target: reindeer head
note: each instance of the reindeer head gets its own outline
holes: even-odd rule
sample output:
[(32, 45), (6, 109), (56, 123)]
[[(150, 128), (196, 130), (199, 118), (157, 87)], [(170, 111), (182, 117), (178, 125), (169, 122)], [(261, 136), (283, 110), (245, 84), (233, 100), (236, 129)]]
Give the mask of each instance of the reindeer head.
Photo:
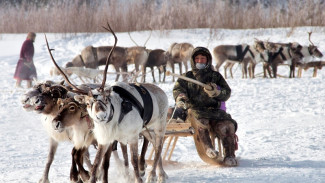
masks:
[(111, 90), (111, 88), (106, 88), (105, 90), (101, 91), (97, 89), (90, 91), (88, 95), (77, 95), (73, 98), (81, 104), (86, 104), (88, 113), (92, 119), (96, 122), (101, 123), (105, 123), (109, 122), (112, 118), (114, 113), (114, 108), (111, 102), (110, 96)]
[(41, 91), (42, 91), (40, 95), (36, 96), (35, 101), (35, 106), (34, 110), (39, 113), (42, 113), (47, 114), (51, 112), (56, 105), (56, 101), (60, 98), (66, 98), (67, 96), (68, 91), (64, 86), (60, 85), (56, 85), (48, 87), (43, 85), (41, 87)]
[(78, 123), (80, 123), (80, 119), (88, 115), (87, 111), (86, 110), (86, 106), (82, 105), (77, 102), (72, 98), (68, 98), (64, 99), (59, 98), (57, 101), (57, 105), (59, 106), (59, 110), (58, 113), (52, 122), (52, 125), (55, 130), (61, 133), (62, 132), (67, 128)]
[(20, 99), (23, 106), (24, 110), (29, 111), (35, 110), (34, 109), (36, 104), (37, 98), (38, 96), (42, 94), (44, 88), (49, 87), (54, 84), (56, 84), (52, 81), (45, 81), (47, 82), (39, 83), (33, 86), (33, 88), (32, 88), (22, 95)]
[(312, 32), (308, 32), (309, 36), (309, 42), (311, 43), (308, 47), (309, 54), (318, 58), (320, 58), (324, 55), (318, 50), (317, 46), (315, 46), (311, 40), (311, 36)]

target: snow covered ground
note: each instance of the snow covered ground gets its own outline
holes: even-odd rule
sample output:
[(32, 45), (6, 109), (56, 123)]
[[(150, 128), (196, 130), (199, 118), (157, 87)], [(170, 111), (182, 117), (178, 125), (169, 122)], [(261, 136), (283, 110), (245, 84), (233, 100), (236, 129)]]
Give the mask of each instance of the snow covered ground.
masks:
[[(304, 71), (302, 78), (290, 79), (286, 78), (266, 79), (259, 77), (255, 79), (241, 79), (240, 66), (234, 66), (235, 78), (226, 80), (232, 89), (231, 97), (227, 102), (227, 110), (238, 123), (239, 150), (235, 152), (240, 163), (238, 167), (229, 168), (210, 166), (201, 161), (196, 152), (193, 139), (189, 137), (180, 138), (176, 147), (172, 160), (179, 162), (163, 166), (169, 177), (167, 181), (172, 183), (185, 182), (224, 182), (238, 182), (242, 183), (259, 182), (267, 183), (282, 182), (325, 182), (325, 147), (324, 143), (325, 135), (325, 70), (321, 70), (316, 78), (312, 78), (312, 70)], [(48, 137), (40, 122), (40, 117), (37, 113), (23, 111), (19, 98), (26, 89), (16, 89), (13, 77), (21, 45), (25, 38), (26, 34), (1, 34), (0, 39), (0, 87), (0, 155), (0, 182), (38, 182), (44, 169), (48, 151)], [(161, 48), (166, 50), (172, 42), (189, 42), (196, 46), (207, 46), (211, 51), (216, 45), (224, 44), (253, 43), (255, 38), (277, 42), (298, 42), (303, 45), (309, 45), (307, 31), (313, 31), (312, 38), (313, 43), (325, 54), (325, 42), (324, 27), (303, 27), (292, 29), (273, 29), (231, 30), (221, 29), (216, 31), (212, 38), (208, 29), (181, 30), (172, 30), (165, 33), (153, 32), (152, 36), (146, 46), (151, 49)], [(100, 46), (113, 44), (113, 36), (109, 33), (104, 32), (96, 34), (79, 34), (65, 37), (58, 34), (47, 34), (50, 46), (55, 49), (54, 56), (59, 65), (63, 66), (81, 51), (84, 47), (89, 45)], [(69, 182), (69, 177), (71, 144), (67, 142), (59, 145), (54, 161), (50, 170), (49, 180), (53, 183)], [(50, 78), (49, 71), (53, 65), (47, 52), (43, 33), (37, 33), (34, 61), (37, 69), (39, 80), (62, 80), (58, 77)], [(115, 160), (113, 158), (109, 172), (110, 182), (129, 182), (128, 178), (122, 177)], [(172, 93), (173, 82), (167, 76), (167, 83), (157, 83), (168, 94), (170, 106), (174, 104)], [(117, 33), (118, 41), (118, 46), (135, 46), (126, 33)], [(132, 37), (137, 41), (138, 45), (142, 45), (150, 33), (145, 31), (132, 33)], [(288, 76), (289, 68), (282, 65), (279, 69), (279, 74)], [(262, 65), (258, 64), (256, 74), (262, 73)], [(92, 159), (96, 152), (91, 146), (90, 152)], [(110, 75), (107, 82), (113, 81), (116, 76)], [(149, 75), (147, 81), (152, 81)], [(114, 71), (110, 66), (109, 71)]]

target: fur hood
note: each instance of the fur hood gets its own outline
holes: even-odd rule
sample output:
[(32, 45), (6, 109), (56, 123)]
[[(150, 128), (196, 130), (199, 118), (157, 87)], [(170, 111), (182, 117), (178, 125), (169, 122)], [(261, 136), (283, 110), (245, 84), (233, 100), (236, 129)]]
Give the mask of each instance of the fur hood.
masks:
[(207, 58), (207, 65), (205, 69), (202, 70), (207, 71), (210, 69), (211, 69), (212, 61), (212, 56), (210, 52), (207, 48), (203, 47), (197, 47), (193, 50), (191, 58), (191, 65), (193, 72), (197, 72), (199, 69), (196, 68), (195, 63), (195, 57), (199, 54), (205, 55)]

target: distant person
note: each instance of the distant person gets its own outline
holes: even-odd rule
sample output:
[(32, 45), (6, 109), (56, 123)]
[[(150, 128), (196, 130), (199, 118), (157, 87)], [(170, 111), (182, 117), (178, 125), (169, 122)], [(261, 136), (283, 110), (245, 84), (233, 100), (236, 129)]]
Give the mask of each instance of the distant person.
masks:
[(231, 118), (229, 114), (225, 112), (225, 103), (229, 98), (231, 93), (231, 89), (223, 77), (219, 72), (213, 70), (211, 66), (212, 62), (212, 57), (208, 49), (204, 47), (198, 47), (193, 50), (191, 58), (191, 64), (192, 70), (182, 75), (198, 81), (199, 81), (205, 84), (210, 85), (212, 89), (207, 89), (201, 86), (179, 78), (176, 82), (173, 89), (173, 95), (176, 102), (176, 108), (190, 109), (194, 117), (192, 120), (198, 127), (198, 138), (203, 144), (207, 156), (212, 159), (217, 158), (219, 152), (214, 149), (209, 133), (210, 130), (214, 131), (217, 137), (222, 140), (222, 144), (225, 150), (224, 164), (228, 166), (237, 166), (237, 161), (235, 158), (235, 151), (237, 148), (237, 137), (235, 133), (237, 129), (237, 122)]
[(21, 83), (23, 79), (27, 81), (27, 88), (33, 87), (32, 86), (32, 80), (37, 78), (37, 75), (35, 66), (33, 61), (34, 51), (34, 46), (33, 44), (37, 35), (33, 32), (29, 32), (26, 39), (23, 44), (21, 48), (20, 55), (20, 57), (17, 64), (14, 76), (14, 79), (16, 79), (16, 87), (21, 87)]

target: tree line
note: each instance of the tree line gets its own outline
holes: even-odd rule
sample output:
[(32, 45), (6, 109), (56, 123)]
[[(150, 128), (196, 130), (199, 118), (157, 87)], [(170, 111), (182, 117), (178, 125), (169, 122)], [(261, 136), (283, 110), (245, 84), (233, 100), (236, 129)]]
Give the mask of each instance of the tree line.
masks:
[(0, 0), (0, 33), (23, 33), (31, 31), (38, 32), (68, 33), (87, 32), (103, 32), (102, 27), (108, 20), (116, 32), (148, 30), (152, 29), (164, 31), (174, 29), (206, 28), (215, 29), (221, 28), (234, 29), (243, 29), (266, 28), (307, 26), (325, 26), (325, 10), (325, 4), (324, 0), (303, 0), (299, 1), (293, 0), (288, 0), (281, 4), (268, 1), (246, 0), (241, 1), (231, 0), (165, 0), (157, 0), (153, 1), (147, 0), (134, 0), (130, 1), (124, 0), (77, 0), (73, 1), (61, 0)]

